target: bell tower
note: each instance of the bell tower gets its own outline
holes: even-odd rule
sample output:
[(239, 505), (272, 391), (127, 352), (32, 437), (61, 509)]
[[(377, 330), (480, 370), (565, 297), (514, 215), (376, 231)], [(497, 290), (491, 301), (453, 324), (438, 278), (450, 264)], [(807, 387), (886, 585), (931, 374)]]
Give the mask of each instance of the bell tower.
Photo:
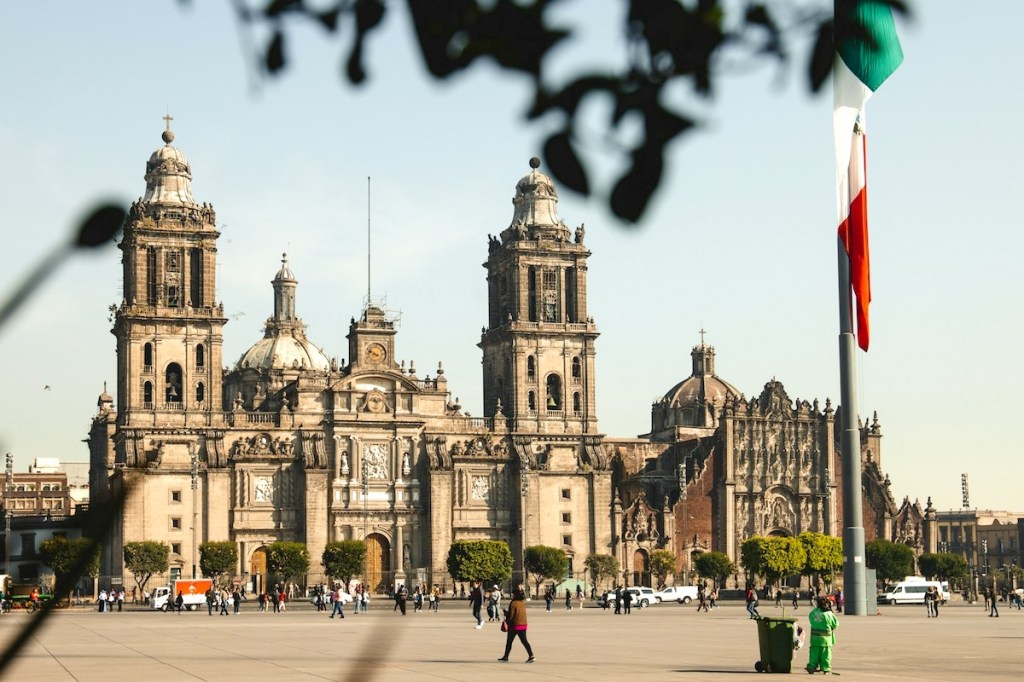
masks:
[(569, 434), (597, 434), (594, 364), (597, 329), (587, 311), (586, 261), (590, 255), (584, 244), (585, 229), (582, 224), (572, 233), (557, 213), (557, 193), (550, 177), (538, 170), (540, 163), (536, 156), (530, 160), (531, 171), (517, 182), (512, 223), (496, 237), (489, 236), (489, 255), (486, 263), (488, 287), (488, 326), (484, 328), (479, 346), (483, 350), (484, 415), (493, 417), (500, 401), (502, 414), (514, 420), (516, 431)]
[(216, 415), (222, 415), (222, 332), (225, 321), (222, 305), (215, 304), (216, 242), (219, 234), (215, 226), (216, 217), (212, 205), (195, 203), (191, 191), (191, 168), (184, 154), (171, 144), (175, 137), (170, 127), (171, 116), (165, 116), (167, 127), (161, 136), (165, 144), (153, 153), (146, 165), (146, 194), (131, 206), (121, 242), (123, 273), (123, 301), (115, 313), (113, 332), (117, 340), (117, 402), (120, 426), (215, 426)]

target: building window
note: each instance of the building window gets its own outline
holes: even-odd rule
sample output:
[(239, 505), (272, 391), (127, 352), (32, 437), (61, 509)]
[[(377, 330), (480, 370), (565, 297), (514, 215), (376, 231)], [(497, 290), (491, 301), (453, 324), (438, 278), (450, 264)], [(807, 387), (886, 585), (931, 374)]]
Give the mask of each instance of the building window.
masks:
[(560, 322), (559, 297), (559, 270), (555, 268), (546, 268), (543, 273), (543, 322)]
[(562, 544), (565, 546), (571, 546), (572, 544), (572, 535), (570, 534), (566, 534), (562, 535)]
[(178, 503), (182, 502), (182, 490), (172, 490), (170, 493), (171, 502)]
[(203, 344), (197, 344), (195, 351), (195, 364), (198, 369), (203, 369), (205, 365), (205, 348)]
[(36, 545), (35, 543), (36, 533), (21, 533), (21, 558), (31, 558), (36, 556)]
[(146, 288), (146, 304), (149, 306), (155, 306), (157, 302), (157, 282), (156, 267), (157, 259), (155, 247), (147, 247), (146, 260), (146, 270), (145, 274)]
[(536, 375), (536, 361), (535, 356), (531, 355), (527, 357), (527, 379), (535, 379)]
[(168, 365), (165, 374), (165, 403), (178, 403), (182, 402), (181, 381), (182, 374), (180, 366), (176, 363), (172, 363)]
[(170, 528), (173, 530), (182, 530), (182, 521), (181, 517), (170, 517)]
[(579, 383), (582, 376), (582, 362), (580, 357), (577, 356), (572, 358), (571, 367), (571, 376), (573, 380), (573, 383)]
[(202, 307), (203, 286), (202, 251), (197, 248), (192, 248), (189, 253), (190, 265), (189, 263), (190, 305), (193, 307)]
[(562, 397), (561, 380), (559, 376), (555, 373), (548, 375), (546, 382), (546, 389), (547, 393), (546, 404), (548, 411), (562, 411)]
[(196, 388), (196, 403), (203, 403), (205, 398), (205, 388), (203, 382), (198, 382)]
[(577, 392), (573, 394), (573, 411), (575, 415), (580, 415), (582, 410), (581, 407), (581, 394)]
[(152, 408), (153, 398), (153, 383), (148, 381), (144, 383), (143, 390), (143, 402), (145, 408)]
[(562, 512), (561, 517), (562, 523), (566, 524), (570, 524), (571, 522), (571, 513), (569, 512)]
[(527, 397), (527, 407), (530, 412), (535, 412), (537, 408), (536, 407), (536, 395), (534, 391), (529, 391)]
[(153, 345), (147, 342), (143, 347), (143, 372), (150, 373), (152, 372), (153, 358)]
[(528, 272), (528, 317), (530, 322), (538, 322), (538, 303), (537, 280), (536, 266), (530, 266)]
[(171, 546), (171, 550), (172, 554), (179, 555), (181, 554), (181, 543), (172, 543)]
[[(179, 566), (175, 566), (170, 568), (169, 576), (172, 582), (180, 579), (182, 575), (182, 568)], [(180, 544), (179, 547), (180, 550)]]
[(571, 490), (569, 489), (561, 489), (561, 498), (567, 500), (571, 499)]

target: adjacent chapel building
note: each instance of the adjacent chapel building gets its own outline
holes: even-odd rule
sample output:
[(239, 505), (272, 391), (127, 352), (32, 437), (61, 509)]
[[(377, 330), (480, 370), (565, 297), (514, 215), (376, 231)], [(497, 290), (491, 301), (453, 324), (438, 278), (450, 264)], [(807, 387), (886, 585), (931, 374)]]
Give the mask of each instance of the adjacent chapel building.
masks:
[[(325, 580), (318, 558), (331, 540), (363, 539), (370, 550), (364, 583), (379, 591), (396, 583), (450, 585), (445, 562), (452, 541), (493, 538), (509, 543), (520, 576), (525, 547), (541, 544), (565, 549), (575, 578), (584, 579), (583, 560), (592, 552), (617, 556), (627, 582), (650, 584), (649, 555), (658, 548), (673, 551), (685, 576), (695, 552), (716, 550), (737, 558), (741, 539), (753, 534), (842, 533), (837, 420), (831, 405), (790, 399), (780, 383), (773, 381), (750, 400), (715, 374), (714, 349), (702, 342), (691, 352), (693, 372), (653, 405), (650, 432), (637, 438), (610, 438), (597, 427), (595, 357), (598, 332), (587, 303), (588, 256), (583, 225), (571, 230), (557, 213), (558, 191), (536, 161), (515, 186), (512, 220), (495, 236), (488, 236), (487, 272), (488, 308), (481, 311), (484, 417), (470, 418), (453, 401), (442, 364), (427, 374), (396, 359), (397, 329), (386, 311), (370, 302), (349, 323), (347, 361), (330, 357), (307, 336), (297, 305), (299, 280), (284, 256), (268, 288), (268, 316), (262, 336), (231, 366), (223, 359), (224, 306), (214, 299), (219, 233), (214, 206), (192, 198), (192, 168), (168, 129), (146, 165), (144, 195), (131, 206), (121, 241), (124, 297), (115, 311), (116, 398), (103, 391), (88, 437), (93, 502), (124, 498), (102, 555), (102, 576), (125, 578), (124, 543), (160, 539), (171, 547), (171, 577), (198, 574), (198, 544), (229, 540), (239, 549), (238, 576), (254, 590), (266, 583), (268, 544), (284, 540), (306, 543), (312, 558), (309, 583)], [(934, 510), (908, 501), (896, 506), (881, 466), (881, 434), (877, 419), (861, 428), (866, 535), (903, 540), (919, 551), (935, 548)]]

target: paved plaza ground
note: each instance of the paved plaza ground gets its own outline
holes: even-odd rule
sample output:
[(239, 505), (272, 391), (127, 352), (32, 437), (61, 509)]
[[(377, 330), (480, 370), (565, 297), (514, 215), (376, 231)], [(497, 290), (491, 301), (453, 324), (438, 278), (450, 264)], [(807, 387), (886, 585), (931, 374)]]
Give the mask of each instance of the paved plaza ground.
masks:
[[(103, 614), (83, 608), (56, 613), (3, 676), (5, 680), (51, 681), (138, 680), (145, 682), (189, 680), (226, 681), (264, 679), (277, 681), (334, 680), (453, 680), (497, 682), (501, 680), (729, 680), (738, 675), (753, 675), (758, 653), (756, 627), (740, 604), (729, 603), (710, 613), (697, 613), (693, 605), (665, 604), (619, 616), (595, 607), (546, 613), (542, 602), (529, 606), (529, 637), (538, 661), (527, 666), (521, 644), (515, 642), (509, 664), (496, 661), (503, 651), (504, 637), (494, 622), (477, 631), (465, 601), (445, 601), (438, 613), (412, 613), (402, 618), (381, 598), (367, 614), (331, 620), (308, 604), (292, 603), (287, 614), (257, 613), (250, 601), (239, 616), (208, 616), (206, 611), (166, 614), (127, 607), (123, 613)], [(1024, 639), (1024, 612), (1003, 607), (1000, 619), (988, 618), (980, 605), (955, 604), (942, 609), (940, 619), (926, 619), (923, 607), (882, 607), (880, 616), (840, 617), (833, 669), (850, 680), (1020, 680)], [(22, 612), (0, 617), (0, 640), (6, 644), (33, 616)], [(803, 678), (807, 647), (795, 654), (793, 674)], [(781, 609), (765, 605), (762, 615), (781, 616)], [(806, 627), (807, 606), (801, 606), (795, 614)]]

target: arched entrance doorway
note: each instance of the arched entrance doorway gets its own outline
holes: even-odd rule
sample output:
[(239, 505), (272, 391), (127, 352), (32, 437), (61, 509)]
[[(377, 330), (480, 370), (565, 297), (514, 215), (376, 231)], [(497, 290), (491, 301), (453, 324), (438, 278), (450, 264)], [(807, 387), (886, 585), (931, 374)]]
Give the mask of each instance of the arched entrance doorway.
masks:
[(634, 552), (633, 559), (633, 585), (650, 587), (650, 569), (648, 555), (646, 551), (638, 549)]
[(253, 552), (250, 567), (250, 573), (253, 581), (252, 588), (256, 594), (262, 593), (266, 585), (267, 561), (267, 546), (262, 546)]
[(386, 537), (376, 533), (366, 536), (367, 555), (365, 584), (372, 592), (379, 593), (385, 592), (389, 586), (391, 570), (390, 552), (390, 544)]

